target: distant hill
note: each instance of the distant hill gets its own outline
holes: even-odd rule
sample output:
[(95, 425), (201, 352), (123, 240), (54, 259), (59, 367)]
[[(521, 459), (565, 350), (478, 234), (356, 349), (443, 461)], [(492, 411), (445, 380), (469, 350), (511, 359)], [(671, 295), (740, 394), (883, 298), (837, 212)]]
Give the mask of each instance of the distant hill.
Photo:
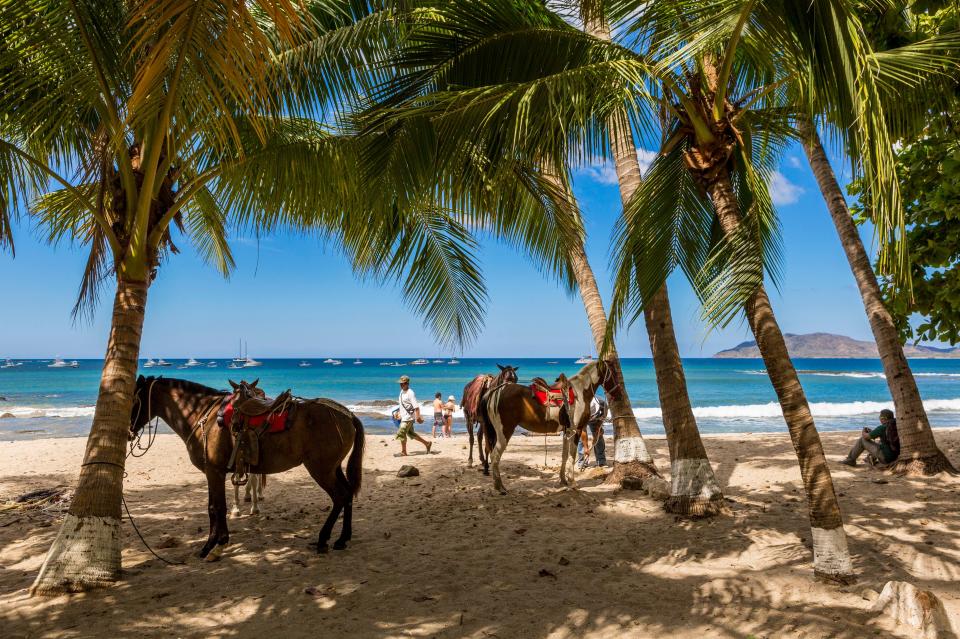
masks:
[[(861, 341), (845, 336), (826, 333), (817, 333), (798, 335), (789, 333), (784, 335), (790, 356), (796, 358), (878, 358), (878, 351), (874, 341)], [(960, 358), (960, 348), (939, 348), (927, 346), (905, 345), (904, 350), (906, 357), (915, 359)], [(746, 341), (733, 348), (718, 352), (713, 357), (720, 358), (761, 358), (760, 352), (755, 341)]]

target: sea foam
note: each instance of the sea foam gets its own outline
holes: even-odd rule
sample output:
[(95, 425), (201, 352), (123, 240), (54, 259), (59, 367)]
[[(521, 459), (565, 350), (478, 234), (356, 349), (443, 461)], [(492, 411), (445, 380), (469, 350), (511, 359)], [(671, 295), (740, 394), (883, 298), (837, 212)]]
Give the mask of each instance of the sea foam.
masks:
[[(780, 403), (771, 402), (766, 404), (711, 406), (693, 407), (694, 416), (700, 418), (742, 419), (761, 418), (782, 418)], [(893, 408), (893, 402), (858, 401), (837, 403), (823, 402), (813, 402), (809, 404), (813, 417), (835, 417), (874, 414), (885, 408)], [(924, 406), (928, 412), (960, 412), (960, 398), (954, 399), (926, 400)], [(661, 412), (659, 407), (634, 408), (634, 415), (639, 419), (661, 419)]]

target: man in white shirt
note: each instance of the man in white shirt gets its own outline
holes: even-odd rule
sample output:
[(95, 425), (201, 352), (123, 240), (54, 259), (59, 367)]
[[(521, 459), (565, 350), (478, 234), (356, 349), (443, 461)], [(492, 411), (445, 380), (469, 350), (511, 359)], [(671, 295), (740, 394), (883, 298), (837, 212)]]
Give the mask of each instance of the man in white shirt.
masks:
[(414, 422), (423, 424), (420, 408), (415, 395), (409, 385), (411, 379), (403, 374), (398, 380), (400, 385), (399, 408), (400, 425), (395, 438), (401, 442), (401, 456), (407, 456), (407, 437), (415, 439), (424, 445), (429, 453), (432, 444), (418, 435), (414, 429)]

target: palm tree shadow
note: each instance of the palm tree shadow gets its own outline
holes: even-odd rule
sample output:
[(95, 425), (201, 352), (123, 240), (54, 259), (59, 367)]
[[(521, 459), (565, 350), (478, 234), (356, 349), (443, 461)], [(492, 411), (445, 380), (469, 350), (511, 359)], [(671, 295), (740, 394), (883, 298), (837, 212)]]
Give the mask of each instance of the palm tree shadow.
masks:
[[(860, 589), (900, 578), (937, 591), (957, 594), (960, 516), (955, 512), (956, 484), (911, 480), (880, 485), (856, 473), (834, 473), (861, 582), (848, 592), (811, 580), (808, 520), (798, 482), (785, 473), (766, 484), (743, 483), (749, 464), (772, 468), (780, 463), (782, 444), (756, 447), (748, 461), (732, 464), (724, 490), (734, 499), (729, 516), (699, 521), (678, 520), (642, 494), (591, 484), (578, 491), (556, 488), (554, 471), (505, 462), (510, 495), (493, 495), (491, 480), (449, 458), (431, 458), (414, 484), (395, 479), (390, 468), (367, 469), (365, 487), (355, 507), (354, 538), (347, 551), (319, 556), (310, 548), (330, 501), (302, 471), (270, 478), (260, 516), (231, 519), (231, 545), (220, 562), (208, 564), (193, 557), (206, 535), (205, 484), (197, 472), (183, 485), (158, 485), (132, 472), (126, 497), (139, 527), (151, 544), (173, 537), (175, 546), (156, 551), (184, 565), (169, 566), (150, 556), (125, 522), (124, 580), (112, 588), (71, 599), (27, 600), (23, 596), (56, 530), (33, 516), (0, 529), (0, 610), (9, 636), (135, 634), (140, 636), (247, 637), (283, 629), (283, 636), (350, 636), (387, 638), (410, 634), (442, 637), (483, 636), (545, 638), (558, 635), (747, 637), (751, 635), (860, 637), (875, 630), (893, 633), (859, 596)], [(7, 477), (1, 487), (58, 483), (59, 476)]]

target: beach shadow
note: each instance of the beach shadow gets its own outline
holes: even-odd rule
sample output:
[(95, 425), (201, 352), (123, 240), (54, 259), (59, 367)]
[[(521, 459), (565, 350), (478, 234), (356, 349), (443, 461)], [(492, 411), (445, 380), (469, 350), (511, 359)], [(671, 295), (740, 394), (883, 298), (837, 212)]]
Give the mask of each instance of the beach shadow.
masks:
[[(691, 522), (677, 518), (640, 493), (593, 485), (580, 490), (558, 489), (554, 472), (503, 457), (509, 495), (493, 495), (491, 480), (451, 457), (429, 456), (414, 482), (393, 478), (391, 468), (365, 469), (365, 487), (355, 505), (354, 538), (347, 551), (318, 556), (309, 547), (331, 502), (301, 470), (271, 477), (260, 516), (230, 520), (231, 544), (220, 563), (206, 564), (193, 557), (206, 536), (206, 489), (202, 476), (193, 472), (183, 484), (171, 485), (132, 473), (125, 493), (140, 530), (151, 543), (172, 535), (180, 545), (157, 551), (186, 565), (166, 566), (145, 552), (128, 523), (123, 523), (125, 577), (117, 586), (72, 598), (26, 599), (24, 593), (57, 529), (30, 519), (0, 529), (0, 615), (4, 620), (4, 636), (256, 637), (267, 633), (287, 637), (343, 636), (391, 639), (406, 636), (504, 638), (697, 636), (702, 637), (825, 636), (852, 639), (874, 634), (909, 637), (909, 630), (886, 627), (858, 592), (897, 578), (960, 597), (958, 482), (892, 479), (886, 486), (871, 482), (880, 473), (833, 472), (861, 582), (849, 589), (813, 581), (807, 513), (793, 468), (762, 484), (741, 483), (749, 467), (776, 467), (784, 451), (773, 443), (730, 465), (723, 491), (734, 500), (729, 516)], [(60, 476), (6, 477), (0, 487), (57, 483)], [(663, 442), (654, 442), (658, 465), (666, 469)], [(838, 439), (824, 438), (830, 456), (840, 447)]]

